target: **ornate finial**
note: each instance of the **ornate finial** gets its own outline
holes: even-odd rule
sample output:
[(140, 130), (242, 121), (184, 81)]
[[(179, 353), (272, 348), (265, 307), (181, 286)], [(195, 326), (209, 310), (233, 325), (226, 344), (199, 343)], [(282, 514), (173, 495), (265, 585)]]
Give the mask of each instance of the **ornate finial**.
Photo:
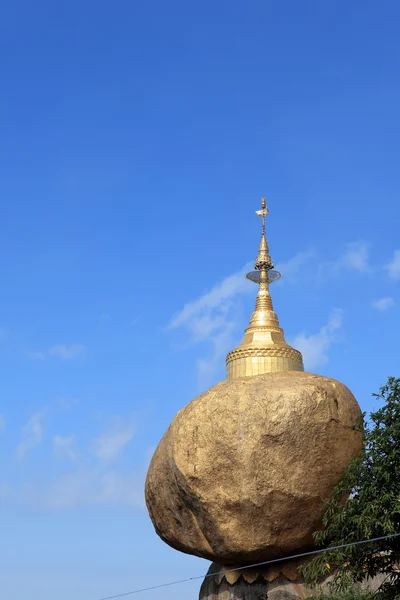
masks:
[(256, 211), (257, 215), (262, 217), (262, 237), (265, 236), (265, 226), (266, 216), (269, 212), (267, 207), (266, 204), (266, 198), (262, 196), (261, 201), (261, 210)]
[(256, 283), (260, 283), (260, 272), (266, 272), (265, 276), (266, 276), (269, 284), (281, 277), (280, 273), (273, 270), (273, 263), (269, 253), (268, 245), (265, 234), (266, 230), (266, 216), (269, 212), (266, 203), (266, 197), (261, 197), (261, 210), (255, 211), (258, 216), (261, 216), (262, 220), (262, 224), (261, 239), (258, 253), (254, 267), (256, 270), (251, 272), (246, 275), (247, 278)]
[(274, 311), (268, 285), (282, 276), (280, 273), (274, 270), (265, 234), (265, 223), (268, 212), (265, 196), (261, 200), (261, 210), (256, 211), (257, 215), (262, 217), (262, 231), (258, 254), (255, 264), (255, 270), (245, 276), (252, 281), (259, 284), (259, 289), (255, 309), (250, 319), (249, 327), (246, 329), (244, 338), (241, 344), (227, 355), (227, 380), (275, 371), (296, 370), (303, 371), (302, 355), (298, 351), (290, 347), (285, 340), (283, 331), (280, 327), (277, 316)]

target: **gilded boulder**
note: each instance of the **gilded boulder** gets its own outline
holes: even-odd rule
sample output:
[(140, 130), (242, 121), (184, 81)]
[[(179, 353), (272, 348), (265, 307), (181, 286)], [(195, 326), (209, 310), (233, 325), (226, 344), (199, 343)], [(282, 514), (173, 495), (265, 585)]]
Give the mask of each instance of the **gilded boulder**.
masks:
[(175, 549), (223, 564), (242, 564), (288, 555), (313, 547), (312, 534), (320, 526), (323, 513), (322, 501), (330, 497), (337, 479), (349, 462), (362, 449), (362, 437), (357, 428), (361, 420), (361, 413), (355, 398), (345, 385), (329, 378), (299, 371), (284, 371), (221, 382), (192, 401), (177, 414), (154, 454), (146, 479), (146, 503), (156, 531), (163, 540)]

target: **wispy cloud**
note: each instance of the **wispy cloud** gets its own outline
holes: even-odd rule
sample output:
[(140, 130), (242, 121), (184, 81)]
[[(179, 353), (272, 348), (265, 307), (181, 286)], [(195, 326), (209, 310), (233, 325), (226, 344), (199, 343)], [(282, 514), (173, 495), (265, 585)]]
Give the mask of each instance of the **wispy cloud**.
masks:
[(212, 330), (219, 328), (221, 321), (221, 316), (225, 315), (231, 306), (231, 302), (234, 297), (246, 292), (251, 286), (244, 276), (247, 271), (251, 269), (251, 263), (249, 263), (238, 272), (227, 277), (219, 283), (214, 286), (211, 290), (198, 298), (184, 305), (183, 309), (173, 317), (168, 326), (169, 330), (182, 326), (184, 326), (198, 338), (207, 337)]
[(343, 311), (340, 309), (334, 309), (331, 314), (327, 324), (323, 326), (318, 333), (309, 335), (303, 332), (290, 341), (291, 345), (302, 353), (306, 369), (312, 369), (328, 362), (327, 352), (332, 344), (338, 340), (337, 332), (342, 327), (343, 321)]
[(393, 306), (395, 303), (394, 299), (391, 297), (385, 297), (378, 300), (372, 302), (372, 307), (380, 311), (385, 311), (389, 308)]
[(388, 272), (389, 278), (395, 281), (399, 281), (400, 279), (400, 249), (399, 249), (394, 252), (394, 254), (392, 259), (385, 267)]
[(91, 445), (91, 450), (94, 456), (101, 460), (107, 461), (114, 460), (131, 441), (136, 431), (136, 425), (133, 419), (123, 419), (120, 417), (115, 417), (112, 424), (107, 431), (93, 441)]
[[(144, 484), (147, 470), (154, 448), (144, 449), (140, 463), (132, 469), (125, 469), (119, 460), (122, 454), (134, 435), (135, 425), (133, 419), (115, 415), (103, 434), (95, 439), (85, 447), (81, 447), (79, 453), (75, 448), (76, 442), (75, 435), (53, 435), (52, 440), (52, 451), (56, 458), (69, 460), (69, 470), (65, 470), (66, 464), (54, 463), (51, 470), (41, 472), (40, 480), (33, 470), (30, 479), (19, 485), (15, 484), (11, 487), (8, 482), (0, 482), (0, 500), (21, 503), (47, 510), (59, 510), (92, 505), (122, 505), (144, 508)], [(29, 451), (43, 440), (42, 413), (34, 414), (23, 429), (24, 437), (17, 450), (17, 456), (21, 461)], [(54, 473), (57, 464), (62, 470)]]
[(63, 472), (53, 480), (47, 482), (25, 484), (17, 499), (22, 502), (45, 509), (56, 510), (65, 510), (76, 507), (96, 505), (125, 505), (135, 508), (144, 508), (144, 489), (146, 473), (154, 448), (149, 448), (143, 452), (141, 464), (135, 469), (126, 471), (122, 470), (115, 464), (111, 469), (108, 462), (98, 461), (90, 466), (85, 459), (75, 462), (76, 466), (67, 472)]
[(369, 274), (372, 270), (369, 258), (369, 245), (363, 241), (347, 243), (344, 250), (335, 260), (329, 261), (322, 261), (319, 266), (318, 271), (319, 278), (326, 279), (331, 277), (340, 275), (344, 271), (352, 271), (364, 275)]
[(58, 344), (53, 346), (49, 349), (45, 351), (29, 351), (26, 353), (29, 358), (33, 360), (45, 360), (48, 356), (52, 356), (60, 358), (62, 360), (69, 360), (81, 357), (85, 355), (87, 350), (85, 346), (81, 344), (74, 344), (68, 345), (62, 344)]
[(212, 347), (207, 357), (198, 360), (199, 387), (203, 387), (208, 384), (210, 378), (226, 352), (231, 349), (240, 311), (240, 306), (237, 300), (241, 295), (255, 293), (254, 287), (245, 277), (245, 273), (252, 267), (250, 262), (238, 272), (227, 277), (216, 285), (207, 293), (184, 305), (183, 309), (173, 317), (168, 326), (170, 330), (182, 328), (186, 331), (192, 343), (206, 342)]
[(315, 257), (315, 252), (311, 251), (306, 251), (300, 252), (291, 258), (286, 261), (280, 262), (276, 265), (276, 269), (283, 275), (282, 282), (286, 281), (289, 283), (295, 283), (299, 281), (304, 275), (305, 266), (311, 262)]
[(63, 436), (57, 435), (53, 437), (53, 453), (56, 458), (73, 460), (77, 456), (73, 448), (75, 437), (74, 433), (73, 435), (67, 436)]
[(46, 509), (59, 510), (82, 506), (99, 505), (127, 505), (131, 507), (144, 508), (144, 502), (143, 492), (146, 470), (143, 468), (125, 473), (121, 473), (115, 470), (105, 472), (98, 468), (89, 468), (78, 468), (63, 474), (56, 480), (40, 488), (36, 486), (26, 486), (23, 492), (23, 500), (34, 504)]
[(21, 461), (25, 458), (27, 453), (35, 447), (42, 441), (43, 437), (43, 431), (42, 422), (43, 414), (42, 412), (38, 412), (31, 417), (23, 429), (23, 439), (17, 447), (16, 451), (16, 455), (17, 459)]
[(362, 241), (353, 242), (346, 245), (346, 249), (342, 256), (338, 260), (338, 264), (344, 268), (362, 273), (366, 273), (370, 270), (369, 251), (368, 244)]
[(76, 344), (68, 345), (61, 344), (53, 346), (49, 351), (49, 354), (57, 357), (63, 360), (68, 360), (83, 356), (86, 352), (86, 347), (80, 344)]
[(4, 431), (6, 428), (6, 420), (4, 416), (0, 414), (0, 433)]

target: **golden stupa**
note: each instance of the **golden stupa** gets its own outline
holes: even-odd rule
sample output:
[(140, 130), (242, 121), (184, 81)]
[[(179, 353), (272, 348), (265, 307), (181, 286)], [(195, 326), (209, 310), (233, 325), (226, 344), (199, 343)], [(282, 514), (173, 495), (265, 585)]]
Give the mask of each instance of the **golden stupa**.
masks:
[(259, 285), (256, 306), (241, 344), (227, 355), (227, 378), (190, 402), (178, 412), (154, 453), (146, 480), (146, 503), (156, 531), (166, 543), (178, 550), (215, 561), (219, 565), (241, 565), (293, 555), (313, 547), (313, 532), (319, 528), (324, 510), (322, 501), (331, 496), (336, 481), (348, 463), (362, 448), (361, 433), (356, 429), (361, 420), (361, 413), (355, 398), (345, 385), (331, 378), (304, 372), (302, 355), (287, 344), (272, 305), (269, 284), (280, 276), (273, 268), (265, 233), (266, 202), (263, 197), (261, 210), (256, 212), (262, 217), (262, 236), (254, 271), (246, 276)]
[(229, 353), (226, 360), (227, 374), (228, 381), (242, 377), (280, 371), (304, 371), (302, 356), (300, 352), (289, 346), (285, 340), (283, 330), (280, 328), (278, 318), (273, 308), (269, 287), (270, 283), (280, 278), (281, 274), (275, 270), (270, 255), (265, 233), (265, 218), (269, 211), (266, 205), (266, 198), (261, 198), (261, 209), (255, 213), (262, 217), (262, 231), (258, 254), (254, 267), (255, 271), (248, 273), (246, 277), (250, 280), (259, 284), (259, 289), (255, 309), (250, 319), (249, 327), (246, 329), (244, 338), (240, 345)]

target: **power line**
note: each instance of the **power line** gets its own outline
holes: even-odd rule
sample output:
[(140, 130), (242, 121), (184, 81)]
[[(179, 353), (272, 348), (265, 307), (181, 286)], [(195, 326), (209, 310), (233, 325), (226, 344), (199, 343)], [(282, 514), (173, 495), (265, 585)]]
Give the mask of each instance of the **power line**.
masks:
[(226, 573), (248, 569), (294, 559), (343, 548), (353, 546), (380, 541), (400, 536), (400, 532), (396, 534), (393, 534), (350, 543), (324, 548), (286, 557), (274, 559), (267, 561), (260, 562), (240, 567), (229, 569), (215, 573), (208, 573), (204, 575), (194, 576), (189, 578), (139, 589), (124, 593), (103, 598), (99, 600), (112, 600), (135, 594), (180, 584), (200, 579), (222, 575)]

